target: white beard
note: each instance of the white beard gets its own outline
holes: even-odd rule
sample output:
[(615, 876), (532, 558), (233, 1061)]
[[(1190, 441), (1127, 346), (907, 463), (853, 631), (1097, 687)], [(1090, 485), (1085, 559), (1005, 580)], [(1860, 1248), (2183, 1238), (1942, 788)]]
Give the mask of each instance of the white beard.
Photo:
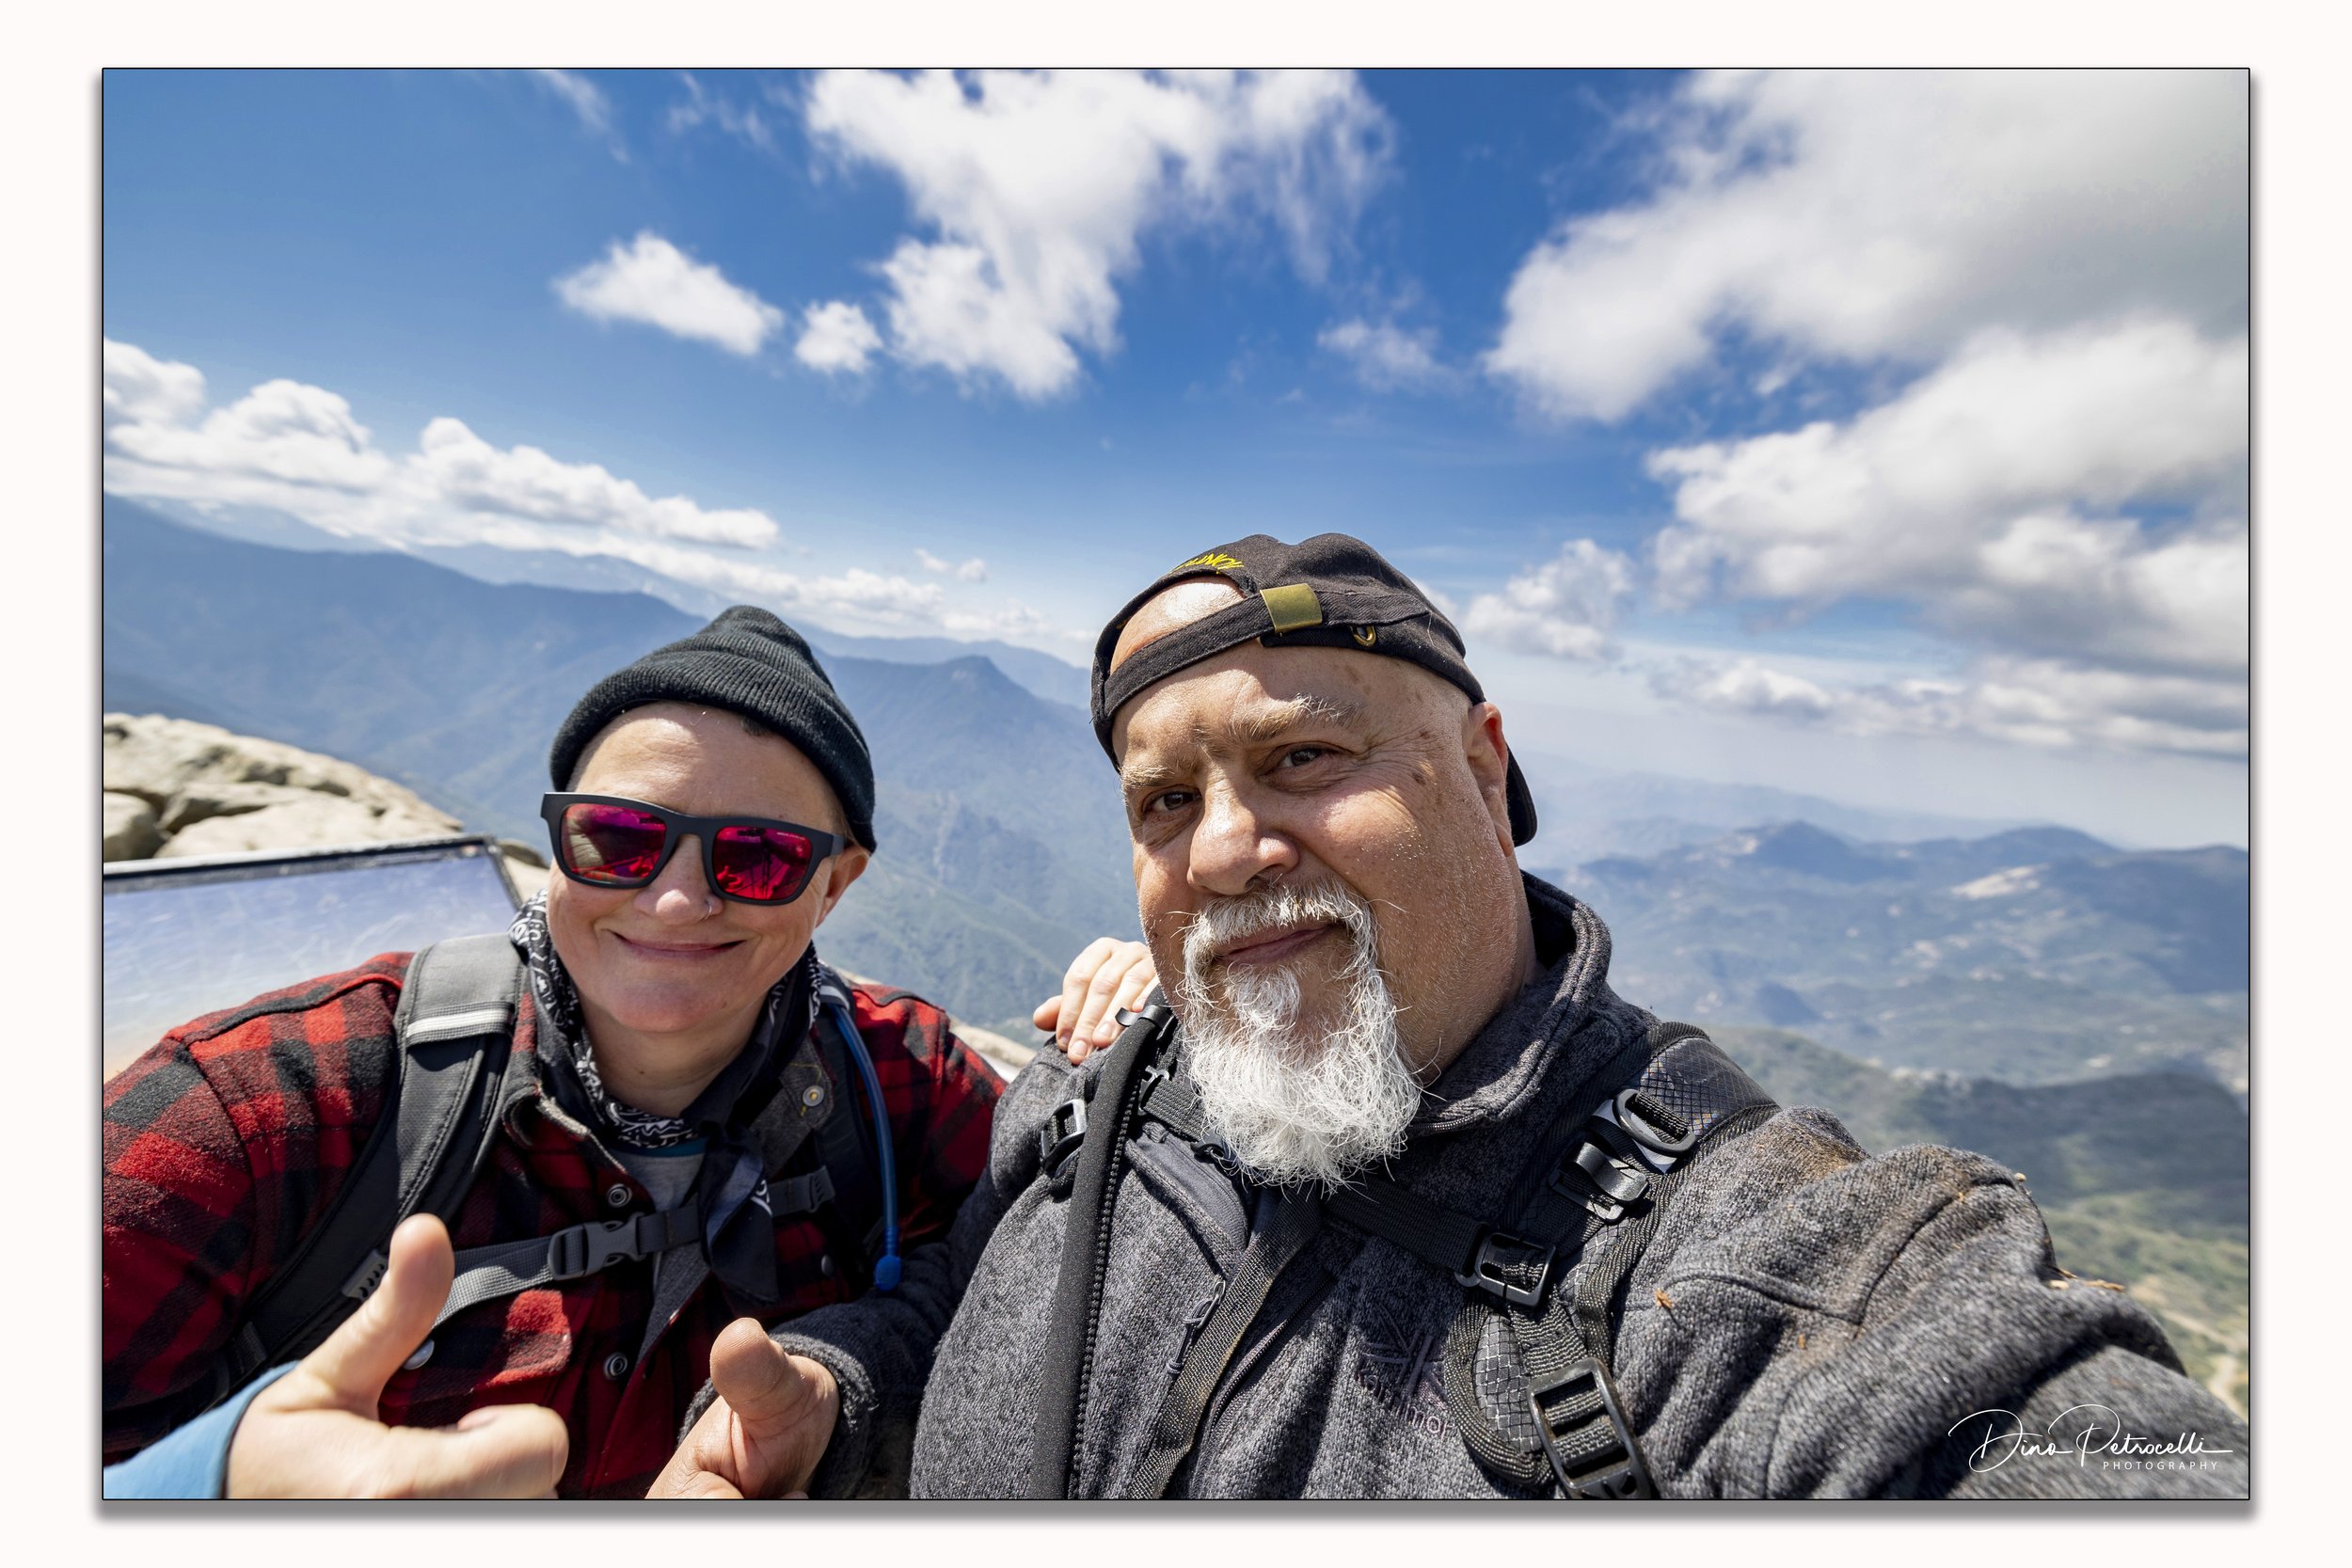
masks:
[[(1184, 973), (1174, 987), (1187, 1048), (1186, 1062), (1211, 1128), (1255, 1180), (1272, 1186), (1312, 1181), (1333, 1191), (1364, 1165), (1400, 1154), (1423, 1091), (1400, 1054), (1396, 1006), (1377, 965), (1372, 911), (1350, 892), (1333, 885), (1302, 889), (1285, 887), (1217, 901), (1200, 912), (1184, 935)], [(1336, 1022), (1305, 1039), (1298, 1032), (1299, 979), (1288, 965), (1230, 968), (1213, 990), (1205, 974), (1216, 949), (1258, 932), (1306, 920), (1341, 924), (1354, 949), (1341, 977), (1347, 988)]]

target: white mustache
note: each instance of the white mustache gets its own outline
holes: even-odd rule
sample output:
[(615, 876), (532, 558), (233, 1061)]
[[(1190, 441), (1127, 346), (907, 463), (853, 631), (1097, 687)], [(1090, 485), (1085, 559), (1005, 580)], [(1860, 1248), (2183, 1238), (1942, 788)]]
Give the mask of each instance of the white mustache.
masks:
[(1352, 979), (1359, 967), (1376, 964), (1375, 934), (1369, 908), (1343, 890), (1327, 883), (1299, 887), (1283, 885), (1212, 901), (1194, 914), (1184, 930), (1184, 946), (1185, 979), (1197, 988), (1205, 985), (1207, 971), (1220, 950), (1265, 931), (1294, 926), (1328, 924), (1343, 926), (1354, 940), (1355, 956), (1345, 974)]

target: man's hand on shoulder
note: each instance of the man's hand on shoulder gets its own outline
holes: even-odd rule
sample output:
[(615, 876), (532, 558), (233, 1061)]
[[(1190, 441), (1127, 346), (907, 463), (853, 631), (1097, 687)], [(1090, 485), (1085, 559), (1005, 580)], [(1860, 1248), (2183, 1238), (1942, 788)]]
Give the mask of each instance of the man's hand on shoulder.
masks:
[(1081, 951), (1069, 966), (1061, 993), (1044, 1000), (1032, 1014), (1037, 1028), (1055, 1031), (1055, 1042), (1073, 1065), (1083, 1062), (1093, 1049), (1112, 1043), (1121, 1030), (1116, 1017), (1119, 1008), (1136, 1009), (1158, 979), (1148, 948), (1141, 942), (1122, 942), (1104, 936)]
[(568, 1434), (561, 1418), (544, 1407), (517, 1405), (476, 1409), (449, 1429), (390, 1428), (378, 1420), (378, 1403), (384, 1385), (430, 1333), (453, 1277), (453, 1255), (440, 1220), (421, 1214), (403, 1223), (392, 1237), (385, 1277), (358, 1309), (298, 1366), (257, 1396), (238, 1425), (228, 1454), (226, 1495), (231, 1497), (525, 1497), (551, 1496), (568, 1457)]
[(693, 1426), (646, 1496), (652, 1498), (780, 1497), (802, 1496), (832, 1439), (838, 1409), (838, 1392), (834, 1375), (817, 1360), (788, 1353), (772, 1341), (756, 1320), (745, 1318), (729, 1324), (713, 1344), (710, 1361), (711, 1384), (717, 1397)]

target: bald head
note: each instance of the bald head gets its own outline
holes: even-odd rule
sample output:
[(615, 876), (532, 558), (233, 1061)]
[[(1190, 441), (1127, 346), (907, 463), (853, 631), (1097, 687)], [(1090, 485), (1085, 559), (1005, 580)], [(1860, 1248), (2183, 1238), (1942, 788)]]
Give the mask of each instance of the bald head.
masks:
[(1126, 622), (1114, 647), (1109, 667), (1115, 671), (1136, 651), (1177, 629), (1239, 601), (1244, 596), (1237, 587), (1219, 576), (1179, 580), (1151, 599)]

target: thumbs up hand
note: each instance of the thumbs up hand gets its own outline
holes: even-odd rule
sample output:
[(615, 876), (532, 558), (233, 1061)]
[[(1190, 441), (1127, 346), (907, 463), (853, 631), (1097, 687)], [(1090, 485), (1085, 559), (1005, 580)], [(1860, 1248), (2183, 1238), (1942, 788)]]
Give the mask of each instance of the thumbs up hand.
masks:
[(383, 1386), (427, 1337), (452, 1286), (454, 1260), (447, 1232), (438, 1218), (419, 1214), (403, 1223), (392, 1236), (386, 1275), (359, 1308), (294, 1370), (254, 1398), (237, 1428), (227, 1460), (228, 1497), (527, 1497), (551, 1495), (567, 1459), (568, 1436), (562, 1419), (545, 1407), (516, 1405), (477, 1408), (449, 1429), (389, 1428), (377, 1418)]
[(653, 1498), (774, 1497), (802, 1495), (832, 1438), (838, 1409), (838, 1389), (832, 1373), (819, 1363), (776, 1346), (757, 1321), (746, 1318), (731, 1323), (714, 1341), (709, 1370), (717, 1399), (697, 1421), (646, 1496)]

